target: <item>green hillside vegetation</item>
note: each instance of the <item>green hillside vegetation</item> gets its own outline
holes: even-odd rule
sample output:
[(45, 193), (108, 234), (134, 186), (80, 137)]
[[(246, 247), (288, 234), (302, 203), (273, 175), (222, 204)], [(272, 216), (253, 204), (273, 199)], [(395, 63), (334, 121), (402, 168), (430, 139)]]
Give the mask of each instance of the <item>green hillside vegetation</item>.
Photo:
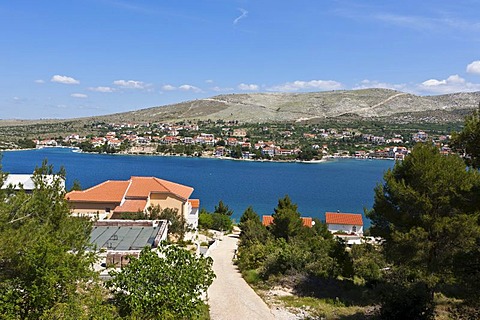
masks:
[(480, 314), (480, 290), (477, 285), (480, 278), (480, 175), (478, 171), (480, 132), (479, 109), (467, 118), (465, 128), (454, 137), (455, 146), (466, 153), (463, 159), (457, 155), (443, 156), (435, 146), (427, 143), (416, 145), (408, 156), (385, 173), (384, 182), (376, 187), (373, 208), (366, 214), (372, 220), (371, 235), (385, 239), (381, 244), (373, 245), (368, 244), (354, 245), (349, 251), (340, 240), (333, 238), (321, 222), (317, 221), (313, 228), (303, 227), (296, 205), (287, 197), (280, 199), (275, 211), (273, 224), (267, 228), (262, 225), (258, 216), (249, 208), (242, 217), (240, 225), (242, 229), (237, 263), (245, 278), (268, 299), (268, 291), (279, 286), (294, 294), (275, 299), (287, 306), (303, 310), (313, 318), (322, 317), (329, 319), (378, 319), (477, 319)]

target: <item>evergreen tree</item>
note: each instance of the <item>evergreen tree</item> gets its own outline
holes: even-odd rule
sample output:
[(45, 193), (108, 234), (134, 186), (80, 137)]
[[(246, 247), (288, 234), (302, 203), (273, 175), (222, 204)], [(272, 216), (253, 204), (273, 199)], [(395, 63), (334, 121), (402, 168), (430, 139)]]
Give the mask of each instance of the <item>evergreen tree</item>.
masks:
[(452, 144), (455, 149), (461, 153), (464, 154), (467, 164), (475, 168), (480, 168), (480, 103), (479, 108), (470, 115), (466, 117), (464, 127), (462, 131), (458, 133), (454, 133), (452, 139)]
[(297, 210), (297, 205), (292, 203), (288, 195), (286, 195), (283, 199), (279, 199), (277, 207), (274, 210), (273, 218), (273, 222), (270, 228), (271, 233), (277, 238), (283, 238), (288, 241), (288, 239), (295, 236), (300, 233), (303, 227), (303, 223), (300, 214)]
[(261, 224), (261, 221), (259, 215), (253, 210), (252, 206), (249, 206), (244, 212), (240, 218), (239, 225), (240, 229), (244, 229), (241, 227), (248, 221), (252, 221), (256, 223)]
[(68, 191), (81, 191), (82, 189), (81, 185), (78, 179), (75, 179), (73, 182), (73, 184), (70, 190)]
[(92, 304), (86, 303), (88, 292), (81, 292), (86, 288), (99, 288), (96, 276), (91, 267), (95, 259), (94, 253), (89, 250), (89, 236), (91, 229), (91, 221), (71, 216), (68, 204), (64, 198), (63, 181), (65, 174), (64, 169), (50, 179), (54, 169), (45, 162), (41, 167), (36, 169), (33, 178), (36, 187), (31, 194), (21, 191), (7, 190), (8, 195), (0, 203), (0, 314), (7, 319), (35, 319), (48, 318), (63, 307), (77, 311), (77, 319), (88, 318), (93, 309), (97, 310), (102, 301), (98, 300)]
[(228, 216), (228, 217), (232, 216), (233, 212), (228, 206), (224, 204), (222, 200), (220, 200), (218, 204), (215, 207), (214, 213), (217, 213)]
[[(424, 288), (433, 302), (433, 294), (444, 284), (455, 284), (462, 276), (454, 259), (477, 249), (480, 238), (478, 188), (480, 184), (479, 173), (475, 170), (468, 170), (462, 160), (457, 156), (442, 156), (436, 147), (429, 145), (417, 145), (405, 160), (397, 163), (393, 169), (386, 172), (384, 176), (385, 183), (376, 187), (373, 209), (367, 214), (372, 222), (371, 233), (375, 236), (382, 236), (386, 241), (384, 247), (388, 261), (394, 264), (394, 271), (403, 276), (396, 279), (403, 279), (406, 288)], [(413, 279), (421, 285), (413, 287), (409, 284)], [(427, 307), (419, 310), (431, 310)], [(425, 300), (426, 306), (431, 302)]]
[(240, 219), (239, 226), (241, 230), (240, 241), (241, 239), (240, 246), (249, 246), (255, 243), (264, 243), (267, 239), (269, 235), (268, 231), (261, 223), (259, 215), (255, 212), (250, 205), (244, 212)]

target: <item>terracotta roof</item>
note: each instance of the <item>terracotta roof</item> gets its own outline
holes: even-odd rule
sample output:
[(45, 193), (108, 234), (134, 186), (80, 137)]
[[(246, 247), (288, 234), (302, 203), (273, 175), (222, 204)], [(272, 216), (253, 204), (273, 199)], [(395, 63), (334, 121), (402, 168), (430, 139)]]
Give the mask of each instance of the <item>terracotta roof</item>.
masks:
[(147, 200), (125, 200), (125, 201), (121, 206), (117, 206), (114, 210), (115, 213), (126, 212), (134, 212), (143, 211), (145, 208), (147, 204)]
[(110, 180), (90, 188), (83, 191), (73, 191), (66, 194), (66, 199), (70, 201), (85, 202), (121, 202), (124, 198), (143, 199), (147, 199), (151, 193), (171, 193), (183, 199), (188, 199), (193, 191), (192, 187), (187, 186), (164, 180), (153, 177), (144, 177), (132, 176), (130, 180), (126, 181), (116, 181)]
[(343, 213), (339, 213), (327, 212), (326, 215), (326, 223), (329, 224), (353, 225), (363, 225), (363, 221), (362, 216), (361, 214)]
[[(272, 224), (274, 219), (272, 216), (268, 215), (263, 215), (262, 218), (262, 223), (264, 226), (268, 226)], [(313, 223), (312, 224), (313, 220), (311, 217), (301, 217), (302, 221), (304, 226), (308, 227), (312, 227)]]
[(66, 199), (70, 201), (89, 202), (121, 202), (128, 187), (130, 183), (129, 181), (115, 181), (109, 180), (90, 188), (83, 191), (72, 191), (66, 194)]
[(273, 222), (273, 218), (274, 217), (265, 215), (263, 216), (262, 217), (262, 223), (264, 226), (268, 226), (272, 224)]
[(302, 221), (303, 221), (303, 225), (307, 227), (312, 227), (313, 223), (312, 225), (313, 219), (310, 217), (301, 217)]
[(184, 199), (188, 199), (193, 192), (193, 188), (183, 185), (157, 178), (153, 177), (144, 177), (132, 176), (131, 179), (132, 183), (126, 194), (126, 198), (146, 198), (152, 193), (172, 193)]
[(200, 200), (198, 199), (191, 199), (187, 200), (189, 201), (193, 209), (194, 208), (199, 208), (200, 204)]

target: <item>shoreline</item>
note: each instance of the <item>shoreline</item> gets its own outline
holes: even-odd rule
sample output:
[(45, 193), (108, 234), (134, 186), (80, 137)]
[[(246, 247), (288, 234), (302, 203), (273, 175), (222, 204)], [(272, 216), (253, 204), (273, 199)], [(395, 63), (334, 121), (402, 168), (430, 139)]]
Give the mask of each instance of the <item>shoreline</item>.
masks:
[(77, 153), (102, 155), (117, 156), (139, 156), (162, 157), (176, 157), (187, 158), (212, 159), (236, 161), (256, 162), (265, 163), (286, 163), (309, 164), (318, 164), (340, 160), (344, 159), (363, 160), (386, 160), (395, 161), (395, 158), (382, 158), (366, 157), (344, 156), (330, 156), (332, 155), (324, 156), (323, 159), (306, 161), (300, 160), (284, 160), (262, 159), (249, 159), (225, 157), (207, 156), (190, 156), (182, 154), (177, 155), (157, 153), (148, 154), (144, 153), (113, 153), (83, 152), (79, 147), (63, 146), (46, 146), (38, 148), (14, 149), (8, 149), (0, 150), (0, 154), (3, 152), (28, 151), (47, 149), (71, 149), (71, 152)]

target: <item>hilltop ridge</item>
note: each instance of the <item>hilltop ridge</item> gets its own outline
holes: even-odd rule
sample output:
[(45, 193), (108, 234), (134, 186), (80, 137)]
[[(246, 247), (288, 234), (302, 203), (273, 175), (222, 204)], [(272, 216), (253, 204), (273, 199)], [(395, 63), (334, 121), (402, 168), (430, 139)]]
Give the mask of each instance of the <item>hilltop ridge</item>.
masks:
[(227, 94), (162, 106), (151, 107), (133, 111), (85, 118), (57, 120), (0, 120), (0, 125), (26, 125), (32, 123), (48, 123), (74, 120), (78, 121), (139, 122), (143, 121), (152, 122), (187, 120), (236, 120), (247, 123), (294, 121), (303, 121), (328, 118), (335, 118), (345, 115), (356, 116), (364, 118), (378, 118), (404, 114), (432, 114), (431, 111), (438, 110), (435, 114), (440, 117), (453, 113), (455, 120), (462, 120), (466, 110), (474, 109), (479, 105), (480, 97), (480, 92), (459, 93), (431, 96), (420, 96), (395, 90), (374, 88), (355, 90), (340, 90), (324, 92), (296, 93), (255, 93)]

